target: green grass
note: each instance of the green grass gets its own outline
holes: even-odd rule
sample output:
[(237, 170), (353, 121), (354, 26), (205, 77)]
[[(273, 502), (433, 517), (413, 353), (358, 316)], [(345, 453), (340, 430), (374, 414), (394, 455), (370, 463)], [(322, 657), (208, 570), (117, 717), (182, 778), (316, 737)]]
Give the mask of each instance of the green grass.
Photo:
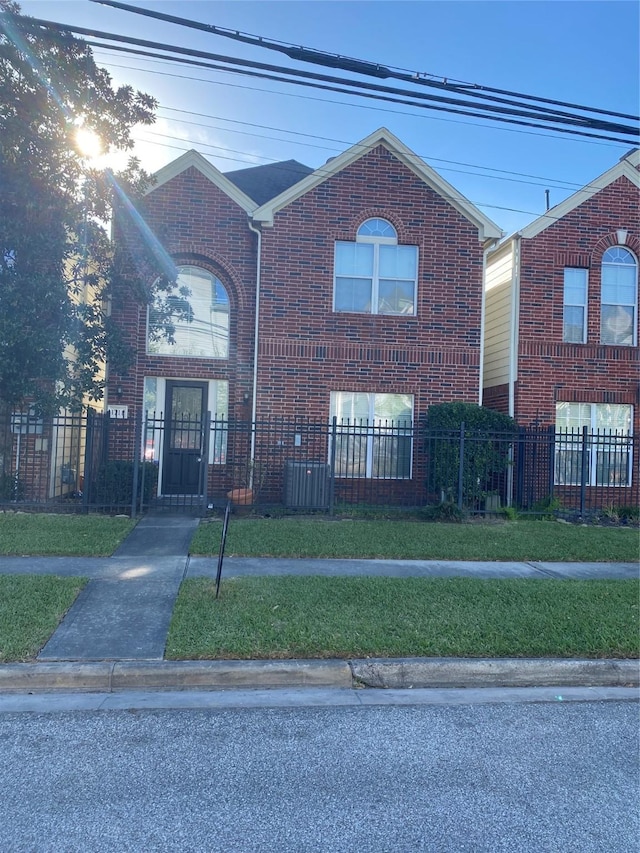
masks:
[(32, 659), (47, 641), (78, 594), (87, 582), (85, 578), (62, 578), (54, 576), (14, 575), (0, 575), (0, 662), (12, 662)]
[(0, 555), (7, 556), (35, 555), (52, 556), (97, 556), (110, 555), (135, 525), (136, 521), (131, 519), (92, 515), (60, 515), (17, 513), (0, 513)]
[(283, 577), (230, 579), (222, 583), (220, 600), (215, 600), (215, 585), (209, 578), (184, 581), (177, 601), (166, 647), (167, 659), (344, 658), (372, 656), (559, 657), (565, 658), (637, 657), (639, 584), (634, 580), (504, 580), (344, 577)]
[[(364, 521), (344, 520), (269, 519), (231, 519), (226, 548), (226, 555), (290, 557), (431, 559), (450, 560), (561, 561), (595, 561), (626, 562), (638, 560), (640, 549), (638, 529), (611, 527), (583, 526), (543, 520), (520, 520), (513, 522), (482, 522), (466, 524), (442, 524), (389, 520)], [(200, 524), (191, 545), (191, 554), (218, 554), (221, 527), (219, 520)]]

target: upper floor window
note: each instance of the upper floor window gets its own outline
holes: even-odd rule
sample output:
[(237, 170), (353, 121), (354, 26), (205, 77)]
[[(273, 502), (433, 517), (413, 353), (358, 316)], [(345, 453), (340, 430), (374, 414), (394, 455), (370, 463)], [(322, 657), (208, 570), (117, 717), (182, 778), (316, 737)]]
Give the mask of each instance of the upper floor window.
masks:
[(183, 266), (178, 268), (177, 281), (169, 292), (158, 293), (149, 309), (148, 320), (147, 349), (149, 354), (168, 356), (213, 358), (227, 358), (229, 346), (229, 298), (226, 290), (218, 278), (209, 272), (196, 266)]
[(621, 345), (636, 345), (637, 307), (637, 262), (633, 254), (622, 246), (614, 246), (605, 252), (602, 259), (601, 278), (601, 324), (600, 339), (602, 344)]
[(570, 343), (585, 343), (587, 332), (587, 270), (576, 268), (564, 268), (563, 322), (563, 341)]
[(391, 224), (384, 219), (374, 218), (366, 221), (359, 227), (355, 242), (336, 241), (335, 251), (334, 312), (366, 313), (392, 315), (415, 315), (418, 259), (418, 250), (416, 246), (399, 246), (397, 240), (397, 233)]

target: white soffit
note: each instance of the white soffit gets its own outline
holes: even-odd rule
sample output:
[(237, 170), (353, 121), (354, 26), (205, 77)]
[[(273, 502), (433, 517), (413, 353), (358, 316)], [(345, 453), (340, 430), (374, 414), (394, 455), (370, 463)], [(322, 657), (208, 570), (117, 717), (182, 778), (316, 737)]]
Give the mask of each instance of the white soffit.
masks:
[(192, 149), (162, 168), (154, 174), (155, 182), (146, 192), (147, 195), (191, 167), (195, 168), (244, 210), (249, 214), (256, 210), (257, 204), (243, 192), (212, 164), (196, 151)]
[(386, 128), (381, 128), (334, 158), (302, 180), (260, 207), (253, 214), (254, 221), (272, 225), (275, 213), (282, 209), (337, 173), (362, 157), (382, 143), (401, 162), (478, 228), (480, 241), (500, 238), (503, 233), (500, 228), (469, 201)]
[(551, 209), (518, 232), (524, 238), (529, 239), (534, 237), (572, 211), (593, 196), (621, 177), (627, 177), (636, 188), (640, 188), (640, 172), (636, 167), (640, 162), (640, 149), (636, 149), (616, 164), (606, 172), (559, 204)]

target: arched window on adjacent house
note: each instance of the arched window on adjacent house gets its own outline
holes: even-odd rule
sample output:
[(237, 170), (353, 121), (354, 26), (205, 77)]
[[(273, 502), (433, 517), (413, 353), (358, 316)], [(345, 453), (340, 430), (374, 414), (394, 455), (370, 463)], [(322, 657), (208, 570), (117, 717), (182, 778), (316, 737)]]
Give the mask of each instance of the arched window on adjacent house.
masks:
[(626, 247), (618, 245), (607, 249), (602, 257), (601, 278), (601, 311), (600, 340), (602, 344), (631, 346), (637, 343), (638, 266), (636, 258)]
[(226, 289), (218, 278), (207, 270), (191, 265), (179, 266), (177, 279), (171, 290), (158, 292), (149, 308), (148, 317), (147, 352), (153, 355), (226, 359), (229, 351), (229, 299)]
[(355, 242), (337, 241), (335, 245), (334, 312), (366, 313), (389, 315), (415, 315), (418, 260), (418, 250), (416, 246), (399, 245), (395, 228), (386, 220), (379, 218), (370, 218), (359, 227)]

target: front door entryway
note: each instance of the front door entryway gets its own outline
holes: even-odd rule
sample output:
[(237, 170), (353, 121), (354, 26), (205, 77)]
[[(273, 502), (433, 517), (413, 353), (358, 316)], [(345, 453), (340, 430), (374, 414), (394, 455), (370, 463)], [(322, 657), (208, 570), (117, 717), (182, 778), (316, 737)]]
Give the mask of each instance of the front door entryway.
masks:
[(169, 495), (174, 494), (189, 495), (200, 494), (202, 490), (202, 480), (201, 476), (203, 455), (205, 451), (205, 424), (207, 408), (207, 396), (208, 382), (177, 381), (166, 380), (165, 437), (162, 482), (162, 493)]

